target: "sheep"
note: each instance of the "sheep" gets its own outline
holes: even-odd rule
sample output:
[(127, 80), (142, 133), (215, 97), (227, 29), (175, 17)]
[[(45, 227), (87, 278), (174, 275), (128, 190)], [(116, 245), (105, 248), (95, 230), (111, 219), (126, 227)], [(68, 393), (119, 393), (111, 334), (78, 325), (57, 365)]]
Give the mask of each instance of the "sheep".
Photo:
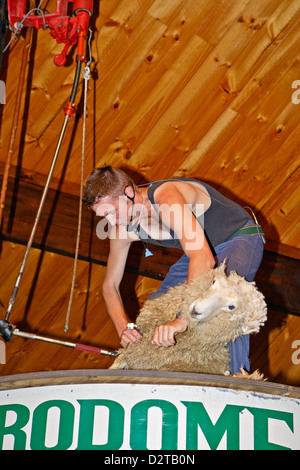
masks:
[[(258, 290), (254, 282), (249, 282), (233, 271), (227, 277), (225, 273), (225, 262), (219, 267), (211, 270), (195, 278), (188, 283), (184, 283), (169, 289), (167, 293), (155, 299), (146, 301), (137, 318), (136, 325), (140, 330), (142, 337), (138, 343), (127, 345), (125, 349), (120, 349), (111, 369), (131, 369), (188, 372), (222, 375), (230, 374), (230, 359), (227, 344), (240, 336), (258, 332), (267, 319), (267, 309), (264, 297)], [(169, 347), (162, 347), (151, 344), (155, 328), (160, 325), (172, 321), (179, 311), (189, 324), (186, 332), (176, 335), (176, 345)]]

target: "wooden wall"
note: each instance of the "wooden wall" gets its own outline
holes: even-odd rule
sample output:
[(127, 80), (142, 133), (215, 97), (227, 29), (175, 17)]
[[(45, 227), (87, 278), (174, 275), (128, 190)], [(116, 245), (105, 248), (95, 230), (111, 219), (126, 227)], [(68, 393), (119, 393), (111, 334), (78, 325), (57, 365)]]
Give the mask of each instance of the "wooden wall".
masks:
[[(106, 313), (101, 292), (101, 285), (105, 271), (105, 266), (79, 260), (75, 290), (70, 318), (70, 332), (65, 334), (64, 328), (70, 292), (73, 266), (72, 258), (33, 248), (28, 263), (11, 319), (11, 322), (21, 330), (76, 343), (80, 343), (100, 347), (110, 351), (119, 347), (119, 341), (112, 324)], [(260, 369), (270, 381), (291, 385), (300, 386), (299, 364), (292, 361), (293, 354), (297, 352), (293, 345), (295, 341), (299, 341), (300, 325), (300, 317), (281, 311), (269, 307), (267, 323), (257, 335), (252, 335), (250, 352), (251, 370)], [(110, 358), (33, 340), (14, 337), (6, 345), (6, 364), (0, 364), (0, 375), (7, 375), (48, 370), (108, 368), (113, 363)], [(127, 270), (122, 285), (122, 294), (127, 310), (134, 320), (136, 313), (151, 292), (157, 289), (161, 280), (143, 276)], [(0, 279), (0, 308), (3, 318), (11, 293), (11, 288), (15, 281), (24, 250), (23, 246), (9, 242), (3, 242), (1, 255), (2, 259), (10, 259), (11, 266), (7, 271), (1, 270)]]
[[(300, 9), (298, 0), (140, 0), (132, 2), (121, 0), (95, 2), (92, 76), (89, 91), (85, 176), (96, 166), (105, 162), (129, 168), (148, 180), (183, 175), (205, 179), (255, 209), (264, 224), (269, 241), (295, 255), (295, 248), (299, 249), (299, 224), (294, 223), (299, 215), (294, 209), (299, 201), (299, 107), (292, 102), (292, 83), (300, 77), (298, 54)], [(32, 31), (31, 47), (28, 55), (27, 81), (24, 89), (17, 144), (12, 164), (24, 173), (47, 174), (63, 118), (62, 109), (69, 96), (74, 75), (74, 62), (63, 68), (54, 67), (52, 59), (63, 47), (49, 38), (49, 31)], [(82, 118), (79, 105), (79, 115), (69, 127), (54, 175), (67, 189), (80, 183), (81, 133)], [(4, 58), (2, 77), (6, 83), (6, 104), (3, 108), (1, 135), (1, 162), (5, 161), (8, 146), (23, 44), (22, 38)], [(50, 12), (54, 2), (49, 1), (44, 3)]]
[[(271, 303), (268, 324), (253, 340), (252, 365), (261, 368), (272, 380), (299, 385), (300, 365), (292, 363), (293, 343), (300, 338), (299, 312), (299, 260), (300, 256), (299, 191), (300, 104), (293, 100), (293, 83), (300, 78), (299, 48), (300, 32), (300, 0), (102, 0), (94, 3), (91, 78), (89, 82), (85, 168), (85, 180), (93, 168), (105, 162), (129, 170), (138, 183), (176, 176), (191, 176), (208, 182), (236, 201), (253, 208), (266, 233), (268, 254), (260, 279)], [(74, 73), (75, 49), (72, 50), (66, 67), (58, 68), (53, 64), (53, 57), (62, 50), (46, 31), (29, 30), (13, 43), (3, 57), (0, 78), (6, 85), (6, 103), (0, 106), (0, 169), (2, 173), (8, 153), (24, 44), (28, 40), (25, 81), (23, 87), (19, 119), (10, 173), (10, 188), (7, 195), (2, 228), (0, 307), (4, 315), (22, 256), (29, 227), (33, 223), (40, 190), (46, 179), (64, 116), (63, 108), (70, 95)], [(64, 337), (63, 326), (73, 261), (61, 244), (70, 237), (68, 252), (73, 251), (74, 231), (69, 228), (77, 210), (80, 180), (82, 129), (82, 96), (81, 87), (77, 98), (78, 110), (69, 123), (55, 171), (43, 221), (37, 232), (38, 246), (32, 252), (11, 321), (35, 332)], [(119, 343), (102, 302), (101, 288), (105, 265), (88, 262), (97, 259), (105, 263), (107, 244), (89, 244), (94, 224), (85, 213), (83, 235), (88, 253), (80, 262), (71, 338), (113, 348)], [(20, 372), (61, 368), (108, 367), (109, 359), (14, 338), (7, 346), (8, 365), (0, 365), (2, 375)], [(150, 278), (148, 268), (163, 274), (171, 258), (164, 252), (151, 262), (152, 267), (141, 265), (136, 253), (134, 271), (128, 272), (132, 289), (127, 295), (134, 313), (150, 291), (156, 288), (161, 279)], [(54, 10), (55, 0), (44, 1), (42, 6), (50, 12)], [(59, 200), (68, 201), (60, 207)]]

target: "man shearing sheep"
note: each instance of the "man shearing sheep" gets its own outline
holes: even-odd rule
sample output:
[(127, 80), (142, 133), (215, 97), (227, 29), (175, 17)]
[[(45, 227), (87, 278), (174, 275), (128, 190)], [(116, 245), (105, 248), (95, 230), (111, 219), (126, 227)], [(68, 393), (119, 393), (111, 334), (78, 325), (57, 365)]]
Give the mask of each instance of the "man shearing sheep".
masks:
[[(253, 280), (261, 262), (263, 251), (263, 235), (260, 225), (254, 223), (247, 211), (204, 182), (189, 178), (177, 178), (159, 181), (138, 187), (124, 171), (106, 165), (93, 170), (87, 181), (83, 200), (97, 215), (106, 219), (112, 227), (110, 235), (110, 249), (103, 286), (103, 294), (107, 310), (116, 328), (122, 346), (140, 341), (140, 333), (135, 329), (128, 328), (129, 319), (125, 311), (120, 294), (119, 288), (124, 272), (130, 244), (142, 240), (144, 243), (182, 249), (183, 255), (171, 268), (157, 291), (151, 294), (150, 299), (164, 294), (169, 288), (185, 281), (189, 282), (194, 277), (220, 264), (226, 259), (228, 275), (232, 270), (249, 281)], [(169, 323), (156, 327), (151, 344), (171, 348), (175, 343), (175, 337), (186, 330), (187, 324), (178, 311), (176, 318)], [(229, 344), (232, 373), (239, 372), (241, 367), (249, 371), (249, 334)]]

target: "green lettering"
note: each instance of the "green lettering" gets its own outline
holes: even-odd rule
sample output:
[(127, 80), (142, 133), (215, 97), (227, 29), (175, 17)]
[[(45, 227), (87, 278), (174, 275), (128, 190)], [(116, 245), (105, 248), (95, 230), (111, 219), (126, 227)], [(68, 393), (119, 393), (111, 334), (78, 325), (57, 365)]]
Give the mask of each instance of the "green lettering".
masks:
[[(39, 404), (33, 413), (31, 441), (31, 449), (36, 450), (67, 450), (71, 445), (73, 441), (73, 434), (75, 409), (72, 404), (63, 400), (52, 400)], [(58, 441), (56, 445), (52, 447), (47, 447), (45, 443), (46, 437), (48, 413), (52, 407), (57, 407), (60, 411), (60, 417), (58, 435)]]
[(227, 431), (227, 450), (239, 450), (239, 413), (245, 407), (230, 405), (226, 405), (222, 413), (215, 424), (213, 424), (202, 402), (189, 402), (183, 401), (182, 403), (187, 407), (187, 414), (186, 449), (189, 450), (197, 450), (198, 446), (198, 427), (199, 425), (211, 449), (216, 450), (225, 432)]
[(133, 450), (147, 450), (147, 435), (148, 413), (149, 408), (154, 407), (159, 407), (162, 411), (163, 416), (162, 421), (162, 441), (161, 450), (177, 450), (178, 419), (178, 412), (176, 406), (169, 402), (164, 400), (146, 400), (136, 404), (132, 409), (131, 416), (130, 445)]
[(273, 410), (248, 407), (247, 408), (254, 417), (254, 450), (290, 450), (290, 448), (269, 442), (268, 439), (268, 418), (285, 421), (293, 433), (293, 423), (293, 413), (284, 412)]
[[(124, 418), (125, 412), (123, 407), (115, 401), (102, 399), (97, 399), (93, 400), (78, 400), (81, 406), (79, 427), (78, 444), (77, 450), (103, 450), (107, 449), (114, 450), (118, 450), (121, 446), (123, 442), (124, 424)], [(103, 406), (109, 408), (109, 415), (108, 438), (107, 443), (102, 445), (94, 445), (93, 440), (94, 418), (96, 406)]]
[[(30, 414), (29, 410), (26, 406), (18, 404), (14, 404), (10, 405), (0, 405), (0, 449), (4, 448), (3, 447), (3, 440), (5, 435), (14, 435), (14, 450), (25, 450), (26, 446), (26, 432), (21, 430), (27, 423), (29, 419)], [(9, 426), (5, 426), (6, 419), (7, 413), (10, 411), (16, 412), (17, 416), (15, 423)]]

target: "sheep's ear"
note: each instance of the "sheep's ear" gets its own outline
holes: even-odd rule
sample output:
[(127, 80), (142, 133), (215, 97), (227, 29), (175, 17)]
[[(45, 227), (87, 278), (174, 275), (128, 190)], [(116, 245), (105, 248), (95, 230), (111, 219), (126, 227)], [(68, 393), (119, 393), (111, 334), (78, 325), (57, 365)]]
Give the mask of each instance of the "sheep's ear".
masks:
[(215, 274), (225, 275), (223, 274), (225, 274), (226, 264), (226, 258), (221, 264), (219, 267), (215, 268)]
[(214, 273), (214, 281), (216, 281), (221, 285), (226, 286), (228, 281), (227, 280), (227, 275), (225, 272), (226, 267), (225, 260), (219, 267), (215, 268)]

